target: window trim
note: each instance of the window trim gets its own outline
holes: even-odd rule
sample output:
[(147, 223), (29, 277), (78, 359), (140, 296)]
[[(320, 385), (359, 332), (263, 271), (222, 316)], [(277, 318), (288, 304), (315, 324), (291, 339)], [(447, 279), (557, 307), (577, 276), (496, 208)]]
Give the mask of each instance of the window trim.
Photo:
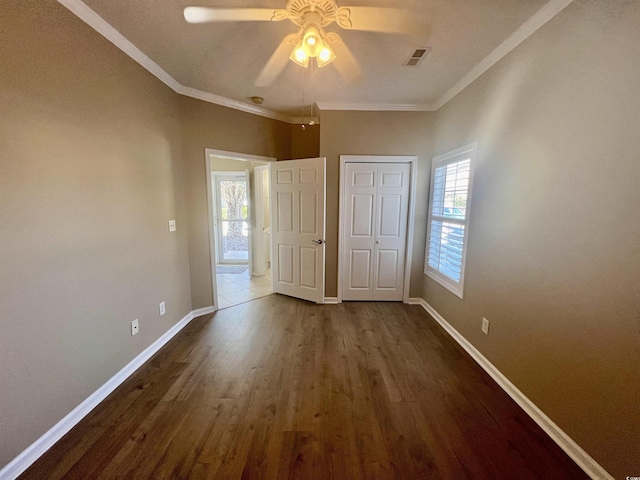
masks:
[[(427, 231), (425, 251), (424, 274), (438, 283), (462, 299), (463, 297), (465, 269), (466, 265), (466, 256), (469, 233), (469, 222), (471, 214), (471, 208), (473, 184), (477, 147), (477, 141), (471, 143), (446, 153), (433, 157), (431, 170), (428, 211)], [(429, 248), (430, 236), (434, 219), (433, 214), (435, 172), (437, 168), (446, 165), (465, 159), (470, 158), (469, 183), (467, 197), (467, 202), (464, 222), (455, 221), (452, 223), (458, 223), (464, 226), (464, 231), (460, 275), (460, 281), (456, 282), (438, 270), (429, 265)], [(446, 217), (445, 221), (452, 220)], [(434, 220), (440, 220), (439, 216)]]

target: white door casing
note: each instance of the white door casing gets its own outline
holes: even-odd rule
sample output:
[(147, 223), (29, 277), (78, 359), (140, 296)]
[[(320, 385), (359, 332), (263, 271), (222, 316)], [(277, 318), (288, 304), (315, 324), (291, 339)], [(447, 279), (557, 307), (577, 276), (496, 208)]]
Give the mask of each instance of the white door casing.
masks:
[(270, 219), (269, 196), (269, 165), (259, 166), (254, 168), (255, 208), (253, 211), (255, 215), (255, 227), (253, 230), (253, 275), (260, 276), (264, 276), (270, 260)]
[(271, 238), (272, 248), (271, 263), (274, 292), (283, 294), (319, 303), (324, 303), (325, 259), (325, 193), (326, 189), (325, 172), (325, 158), (280, 161), (271, 164)]
[(368, 300), (399, 301), (403, 300), (405, 269), (405, 258), (407, 242), (407, 232), (411, 166), (407, 163), (346, 163), (345, 168), (343, 208), (342, 295), (343, 300)]

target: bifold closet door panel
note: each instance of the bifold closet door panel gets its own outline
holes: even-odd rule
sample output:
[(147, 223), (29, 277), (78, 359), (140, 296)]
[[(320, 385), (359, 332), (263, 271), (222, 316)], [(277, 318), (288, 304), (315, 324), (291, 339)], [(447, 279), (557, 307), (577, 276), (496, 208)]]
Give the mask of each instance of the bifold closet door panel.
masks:
[(345, 168), (343, 212), (342, 300), (402, 300), (406, 241), (410, 168), (408, 164), (360, 163), (346, 163)]

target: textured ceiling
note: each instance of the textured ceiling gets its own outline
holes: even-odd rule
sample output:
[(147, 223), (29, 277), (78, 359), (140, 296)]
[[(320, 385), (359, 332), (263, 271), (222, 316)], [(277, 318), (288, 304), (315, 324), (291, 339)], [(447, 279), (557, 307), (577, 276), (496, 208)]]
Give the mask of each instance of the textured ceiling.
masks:
[[(275, 49), (286, 35), (297, 31), (297, 27), (288, 20), (280, 22), (243, 22), (187, 24), (182, 13), (185, 6), (284, 8), (287, 0), (121, 0), (83, 0), (86, 4), (182, 85), (245, 103), (254, 95), (265, 97), (263, 108), (293, 116), (310, 116), (312, 103), (421, 105), (433, 103), (543, 6), (547, 0), (353, 0), (337, 1), (338, 5), (389, 7), (406, 9), (423, 24), (422, 33), (407, 35), (342, 30), (334, 23), (325, 29), (339, 33), (359, 63), (362, 73), (359, 83), (353, 84), (344, 80), (332, 63), (320, 70), (316, 67), (305, 69), (290, 61), (271, 87), (255, 87), (254, 82)], [(415, 69), (401, 66), (418, 46), (430, 46), (434, 49)]]

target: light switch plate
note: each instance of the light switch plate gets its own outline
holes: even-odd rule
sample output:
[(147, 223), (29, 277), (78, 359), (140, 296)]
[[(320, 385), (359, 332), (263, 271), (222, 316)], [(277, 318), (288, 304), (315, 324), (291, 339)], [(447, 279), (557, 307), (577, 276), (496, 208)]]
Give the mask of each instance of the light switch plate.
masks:
[(136, 335), (139, 331), (139, 321), (140, 320), (136, 319), (131, 322), (131, 334), (132, 336)]
[(176, 230), (176, 221), (174, 220), (169, 220), (169, 231), (171, 232), (175, 232)]
[(159, 310), (160, 316), (164, 315), (166, 312), (165, 302), (164, 301), (159, 304)]
[(488, 320), (485, 318), (483, 318), (482, 321), (482, 331), (484, 334), (488, 334), (489, 330), (489, 320)]

